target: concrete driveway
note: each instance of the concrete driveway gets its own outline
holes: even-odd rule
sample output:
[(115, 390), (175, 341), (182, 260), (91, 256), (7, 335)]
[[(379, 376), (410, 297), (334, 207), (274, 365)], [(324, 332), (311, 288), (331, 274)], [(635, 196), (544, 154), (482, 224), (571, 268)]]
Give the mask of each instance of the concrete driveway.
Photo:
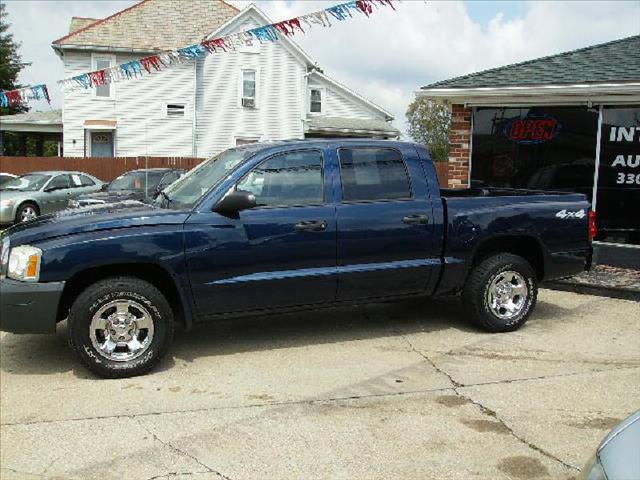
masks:
[(1, 344), (1, 425), (0, 463), (2, 478), (147, 479), (155, 478), (206, 479), (310, 479), (314, 478), (519, 479), (573, 478), (609, 429), (640, 406), (640, 303), (542, 290), (536, 314), (522, 330), (511, 334), (489, 335), (468, 327), (456, 301), (416, 301), (237, 321), (201, 327), (190, 333), (178, 332), (170, 357), (151, 375), (123, 380), (98, 380), (78, 365), (66, 346), (65, 327), (61, 325), (56, 336), (17, 336), (3, 333)]

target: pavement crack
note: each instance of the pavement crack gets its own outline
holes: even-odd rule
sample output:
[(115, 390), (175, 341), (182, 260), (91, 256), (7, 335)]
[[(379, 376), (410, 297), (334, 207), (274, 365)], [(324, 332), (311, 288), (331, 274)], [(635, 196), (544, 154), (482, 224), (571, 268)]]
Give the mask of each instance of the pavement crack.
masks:
[[(479, 408), (482, 414), (489, 416), (500, 423), (509, 433), (514, 438), (519, 442), (531, 449), (571, 470), (579, 471), (579, 468), (564, 461), (549, 452), (527, 440), (514, 432), (514, 431), (495, 411), (487, 407), (480, 402), (461, 392), (457, 389), (472, 385), (466, 385), (457, 381), (447, 372), (440, 367), (427, 355), (423, 352), (417, 349), (406, 335), (396, 332), (407, 344), (411, 350), (420, 356), (438, 372), (447, 377), (453, 386), (451, 390), (458, 396)], [(506, 380), (508, 381), (492, 382), (493, 383), (508, 383), (514, 380)], [(541, 379), (546, 377), (538, 377)]]
[[(150, 429), (142, 423), (134, 416), (129, 415), (129, 417), (158, 442), (170, 449), (179, 455), (181, 455), (191, 459), (200, 466), (207, 470), (204, 472), (189, 472), (186, 474), (203, 473), (212, 473), (225, 480), (232, 480), (203, 462), (194, 455), (173, 445), (171, 442), (163, 440)], [(148, 480), (163, 478), (169, 478), (178, 474), (184, 475), (186, 473), (176, 472), (171, 472), (158, 476), (152, 477)]]
[[(442, 369), (430, 358), (425, 354), (416, 348), (406, 335), (396, 331), (395, 333), (401, 337), (409, 347), (412, 351), (424, 359), (428, 363), (439, 373), (443, 375), (448, 378), (448, 379), (455, 389), (460, 387), (464, 387), (465, 385), (458, 382), (447, 372)], [(455, 393), (459, 395), (458, 391)]]
[(4, 470), (9, 471), (22, 476), (25, 475), (44, 478), (50, 478), (50, 477), (46, 475), (33, 472), (27, 472), (7, 467), (0, 467), (0, 471)]

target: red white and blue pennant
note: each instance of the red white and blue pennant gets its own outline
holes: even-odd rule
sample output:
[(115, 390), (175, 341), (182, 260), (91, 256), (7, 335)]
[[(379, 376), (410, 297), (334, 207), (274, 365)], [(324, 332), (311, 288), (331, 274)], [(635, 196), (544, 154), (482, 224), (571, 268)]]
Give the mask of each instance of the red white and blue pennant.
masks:
[(0, 107), (7, 108), (16, 107), (28, 103), (29, 101), (40, 100), (45, 100), (50, 103), (50, 99), (48, 90), (46, 84), (40, 84), (38, 85), (7, 91), (0, 92)]
[[(93, 88), (98, 86), (136, 78), (215, 53), (234, 51), (252, 44), (256, 41), (263, 43), (280, 41), (281, 36), (291, 37), (317, 26), (327, 28), (332, 26), (332, 21), (342, 22), (353, 18), (354, 14), (368, 17), (379, 7), (387, 6), (395, 10), (392, 0), (353, 0), (315, 12), (283, 21), (239, 32), (223, 37), (210, 39), (172, 51), (160, 53), (104, 69), (98, 70), (67, 78), (57, 82), (64, 91)], [(41, 84), (14, 90), (0, 92), (0, 107), (11, 107), (21, 105), (30, 101), (44, 99), (50, 102), (49, 92), (46, 85)]]
[(291, 37), (298, 33), (306, 33), (304, 29), (310, 29), (315, 26), (319, 26), (327, 28), (332, 26), (332, 21), (343, 21), (353, 18), (355, 14), (361, 14), (369, 17), (379, 6), (388, 6), (395, 10), (392, 0), (353, 0), (348, 2), (336, 5), (323, 10), (287, 20), (239, 32), (223, 37), (211, 39), (171, 51), (149, 56), (105, 69), (91, 72), (71, 77), (58, 81), (63, 91), (72, 91), (78, 89), (86, 89), (106, 84), (132, 79), (212, 54), (233, 51), (251, 44), (256, 41), (263, 43), (279, 41), (281, 36)]

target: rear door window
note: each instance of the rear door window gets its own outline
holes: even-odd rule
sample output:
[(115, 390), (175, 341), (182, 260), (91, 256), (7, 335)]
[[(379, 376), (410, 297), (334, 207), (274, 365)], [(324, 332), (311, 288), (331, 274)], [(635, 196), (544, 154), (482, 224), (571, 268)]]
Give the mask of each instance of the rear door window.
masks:
[(386, 148), (341, 148), (339, 152), (343, 201), (350, 202), (407, 199), (411, 198), (411, 187), (406, 167), (400, 152), (394, 149)]
[(47, 188), (57, 189), (55, 190), (70, 188), (70, 180), (69, 175), (65, 174), (63, 175), (59, 175), (53, 178)]

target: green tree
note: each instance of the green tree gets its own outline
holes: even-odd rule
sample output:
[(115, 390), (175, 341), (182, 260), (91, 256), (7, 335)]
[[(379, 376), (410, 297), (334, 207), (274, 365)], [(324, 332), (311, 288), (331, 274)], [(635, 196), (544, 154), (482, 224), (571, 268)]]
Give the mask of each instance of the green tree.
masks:
[(406, 115), (409, 127), (408, 132), (415, 142), (424, 144), (428, 147), (434, 161), (439, 162), (444, 162), (448, 160), (449, 149), (450, 145), (449, 140), (449, 135), (451, 124), (451, 116), (449, 106), (445, 104), (435, 102), (423, 97), (418, 97), (409, 105)]
[[(13, 35), (9, 31), (10, 25), (7, 20), (8, 14), (6, 10), (6, 5), (0, 1), (0, 91), (16, 89), (22, 87), (18, 83), (17, 79), (19, 72), (28, 64), (22, 63), (21, 57), (18, 51), (20, 44), (13, 39)], [(3, 115), (27, 111), (28, 109), (25, 105), (11, 108), (0, 108), (0, 115)]]

